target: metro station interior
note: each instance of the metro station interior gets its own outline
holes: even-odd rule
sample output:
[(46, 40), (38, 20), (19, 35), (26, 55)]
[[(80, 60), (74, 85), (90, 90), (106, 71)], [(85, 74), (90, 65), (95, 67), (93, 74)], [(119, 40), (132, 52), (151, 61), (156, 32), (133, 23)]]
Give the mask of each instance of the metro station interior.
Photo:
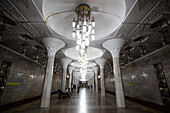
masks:
[(0, 113), (90, 113), (170, 113), (170, 0), (0, 0)]

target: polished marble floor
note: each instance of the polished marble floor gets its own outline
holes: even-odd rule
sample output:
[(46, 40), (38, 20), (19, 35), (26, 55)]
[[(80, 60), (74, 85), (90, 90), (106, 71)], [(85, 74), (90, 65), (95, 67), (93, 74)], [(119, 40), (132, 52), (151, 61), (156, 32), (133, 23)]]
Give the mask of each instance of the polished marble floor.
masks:
[(135, 103), (130, 101), (126, 100), (126, 105), (128, 106), (124, 109), (118, 108), (116, 108), (115, 98), (113, 95), (107, 94), (106, 93), (106, 97), (102, 98), (101, 98), (100, 94), (97, 94), (91, 89), (82, 88), (79, 93), (73, 93), (72, 97), (68, 99), (58, 99), (58, 95), (54, 95), (53, 97), (52, 95), (50, 108), (46, 109), (48, 108), (41, 109), (39, 108), (40, 104), (40, 100), (35, 101), (9, 110), (3, 113), (162, 113), (160, 112), (155, 110)]

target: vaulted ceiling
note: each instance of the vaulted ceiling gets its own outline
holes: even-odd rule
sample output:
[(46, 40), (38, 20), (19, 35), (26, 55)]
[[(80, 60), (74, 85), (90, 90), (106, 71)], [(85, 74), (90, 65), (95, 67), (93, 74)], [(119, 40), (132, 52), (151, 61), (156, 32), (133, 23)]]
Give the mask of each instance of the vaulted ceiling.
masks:
[[(92, 13), (96, 20), (96, 41), (90, 41), (90, 46), (100, 49), (104, 53), (102, 57), (108, 59), (108, 61), (111, 60), (111, 56), (109, 52), (104, 50), (102, 46), (103, 42), (109, 39), (116, 38), (123, 38), (126, 40), (126, 44), (121, 51), (121, 58), (120, 60), (122, 65), (127, 65), (132, 62), (154, 51), (166, 46), (170, 41), (170, 25), (170, 0), (103, 0), (83, 0), (79, 1), (75, 0), (14, 0), (0, 0), (0, 42), (1, 46), (5, 46), (19, 53), (24, 54), (25, 52), (25, 56), (38, 62), (41, 64), (45, 63), (47, 58), (46, 54), (46, 50), (41, 43), (41, 39), (47, 36), (52, 36), (56, 38), (60, 39), (65, 42), (66, 46), (61, 50), (57, 52), (56, 56), (56, 60), (58, 64), (63, 65), (58, 61), (64, 57), (69, 57), (64, 55), (64, 51), (71, 47), (75, 47), (75, 40), (71, 36), (71, 30), (72, 32), (71, 24), (75, 9), (78, 5), (83, 3), (87, 4), (92, 7)], [(55, 14), (55, 15), (48, 18), (49, 16)]]

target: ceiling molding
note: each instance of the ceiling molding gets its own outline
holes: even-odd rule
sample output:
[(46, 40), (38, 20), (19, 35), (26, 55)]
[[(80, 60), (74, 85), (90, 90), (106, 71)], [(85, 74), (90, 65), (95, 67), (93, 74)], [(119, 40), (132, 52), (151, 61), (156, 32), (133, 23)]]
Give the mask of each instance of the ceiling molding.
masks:
[(40, 35), (33, 27), (29, 22), (27, 23), (23, 23), (22, 25), (21, 21), (28, 21), (19, 11), (14, 5), (11, 1), (5, 0), (0, 0), (0, 4), (12, 17), (26, 29), (30, 34), (34, 36), (34, 38), (37, 37), (41, 36)]
[(132, 39), (133, 38), (138, 36), (136, 35), (138, 35), (142, 32), (146, 31), (147, 22), (148, 23), (154, 19), (159, 17), (163, 15), (163, 12), (167, 9), (169, 5), (167, 4), (166, 0), (161, 1), (163, 2), (158, 2), (153, 8), (146, 16), (140, 23), (142, 23), (146, 24), (146, 25), (142, 25), (138, 24), (134, 29), (135, 30), (131, 30), (133, 31), (128, 35), (128, 39)]

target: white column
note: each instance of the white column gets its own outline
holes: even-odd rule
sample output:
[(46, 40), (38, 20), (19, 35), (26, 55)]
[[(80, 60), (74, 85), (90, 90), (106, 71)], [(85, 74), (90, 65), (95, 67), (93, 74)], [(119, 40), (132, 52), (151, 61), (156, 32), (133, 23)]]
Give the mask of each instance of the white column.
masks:
[(70, 73), (69, 80), (69, 86), (71, 92), (71, 88), (72, 78), (72, 73), (75, 68), (75, 67), (70, 66), (69, 69), (69, 75)]
[(90, 86), (91, 85), (90, 80), (89, 78), (88, 82), (88, 86)]
[(41, 103), (40, 107), (49, 107), (50, 105), (50, 100), (51, 90), (52, 84), (53, 74), (53, 70), (55, 55), (57, 51), (65, 46), (65, 43), (62, 41), (58, 39), (49, 37), (50, 38), (44, 38), (41, 40), (44, 45), (47, 49), (48, 57), (48, 62), (47, 64), (45, 77), (43, 89), (41, 101)]
[(93, 70), (92, 74), (93, 74), (92, 80), (93, 86), (93, 92), (95, 89), (95, 85), (94, 80), (95, 74)]
[(73, 84), (77, 85), (75, 81), (76, 71), (74, 69), (73, 74)]
[(119, 60), (120, 49), (124, 46), (125, 42), (126, 41), (120, 38), (115, 38), (117, 39), (112, 39), (107, 41), (103, 43), (103, 47), (108, 50), (111, 54), (113, 59), (113, 67), (115, 82), (116, 97), (116, 101), (117, 107), (125, 108), (125, 101), (123, 87), (121, 74)]
[(97, 67), (92, 67), (95, 73), (95, 88), (97, 94), (98, 92), (98, 74), (97, 76), (98, 72), (98, 67), (96, 66)]
[(89, 80), (89, 85), (91, 89), (91, 84), (94, 91), (95, 86), (94, 85), (94, 71), (92, 71), (89, 73), (90, 75), (91, 76)]
[(63, 58), (62, 60), (61, 58), (61, 61), (63, 65), (63, 74), (62, 87), (62, 91), (65, 91), (66, 87), (66, 80), (67, 72), (67, 68), (68, 64), (73, 60), (71, 60), (67, 58)]
[(79, 82), (79, 80), (75, 78), (75, 79), (76, 87)]
[(101, 83), (101, 96), (105, 96), (105, 86), (104, 73), (104, 66), (107, 60), (105, 59), (98, 59), (94, 61), (99, 65), (100, 69), (100, 73), (101, 79), (100, 77)]
[[(73, 84), (75, 84), (75, 77), (73, 75)], [(73, 72), (73, 74), (74, 74), (74, 73)]]

